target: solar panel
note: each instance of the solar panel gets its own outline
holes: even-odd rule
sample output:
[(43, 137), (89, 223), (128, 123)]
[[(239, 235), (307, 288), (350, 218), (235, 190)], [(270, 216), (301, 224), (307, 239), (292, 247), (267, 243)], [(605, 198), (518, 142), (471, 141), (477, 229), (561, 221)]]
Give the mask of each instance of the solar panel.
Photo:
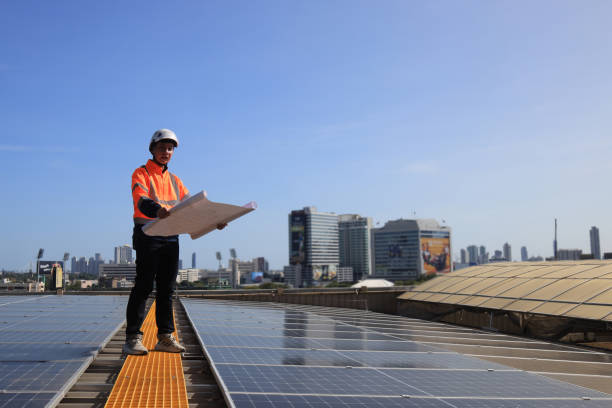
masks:
[[(380, 314), (354, 310), (308, 306), (263, 303), (182, 299), (183, 304), (227, 397), (239, 408), (263, 407), (344, 408), (379, 407), (556, 407), (576, 408), (588, 398), (590, 407), (599, 408), (599, 401), (612, 407), (612, 395), (566, 383), (424, 344), (423, 340), (437, 340), (435, 330), (456, 333), (456, 338), (475, 338), (483, 343), (500, 337), (501, 343), (515, 343), (537, 349), (542, 342), (520, 340), (505, 336), (399, 317), (383, 318)], [(397, 327), (414, 332), (432, 329), (431, 333), (414, 335), (397, 333)]]
[(208, 350), (211, 357), (218, 364), (226, 363), (243, 364), (280, 365), (299, 365), (322, 366), (361, 366), (364, 365), (334, 350), (300, 349), (267, 349), (263, 353), (261, 349), (253, 348), (240, 348), (214, 347), (210, 346)]
[(500, 399), (446, 399), (442, 400), (450, 405), (446, 407), (465, 408), (555, 408), (608, 408), (612, 405), (610, 400), (586, 400), (581, 398), (573, 399), (527, 399), (517, 398), (508, 400)]
[(312, 408), (361, 408), (365, 407), (376, 408), (581, 408), (585, 407), (592, 408), (610, 408), (610, 401), (591, 400), (587, 401), (582, 399), (568, 400), (515, 399), (509, 400), (498, 399), (494, 400), (488, 399), (448, 399), (426, 398), (378, 397), (317, 396), (303, 395), (281, 395), (247, 394), (232, 393), (231, 397), (237, 408), (283, 408), (287, 407)]
[(67, 342), (72, 343), (98, 343), (102, 341), (108, 336), (108, 332), (103, 330), (80, 330), (76, 331), (40, 330), (2, 330), (0, 325), (0, 343), (49, 343), (59, 343), (63, 344)]
[(55, 393), (0, 393), (0, 408), (17, 407), (39, 408), (45, 407), (50, 400), (54, 397)]
[(82, 369), (87, 366), (106, 340), (117, 330), (124, 320), (127, 297), (123, 296), (0, 296), (0, 407), (45, 406), (65, 392)]
[(79, 370), (83, 363), (81, 360), (72, 360), (74, 361), (61, 362), (3, 361), (0, 365), (0, 388), (5, 392), (28, 391), (58, 391), (62, 389), (67, 380)]
[(232, 392), (231, 397), (237, 408), (281, 408), (285, 407), (314, 408), (360, 408), (364, 407), (377, 408), (448, 408), (452, 407), (442, 401), (435, 399), (409, 399), (398, 397), (363, 397), (329, 396), (291, 395), (240, 394)]
[(217, 370), (229, 392), (249, 392), (292, 394), (327, 394), (350, 395), (398, 395), (406, 394), (419, 395), (427, 395), (422, 391), (382, 374), (379, 370), (366, 368), (285, 366), (247, 365), (216, 365)]

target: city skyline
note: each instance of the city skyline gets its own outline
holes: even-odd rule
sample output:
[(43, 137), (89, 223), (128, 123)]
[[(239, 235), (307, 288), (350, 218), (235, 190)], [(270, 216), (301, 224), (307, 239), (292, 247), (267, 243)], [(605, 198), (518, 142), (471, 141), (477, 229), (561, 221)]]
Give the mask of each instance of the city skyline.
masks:
[[(466, 260), (471, 264), (470, 247), (475, 247), (475, 257), (479, 260), (475, 263), (482, 263), (482, 257), (493, 257), (492, 251), (497, 250), (503, 254), (504, 252), (504, 245), (508, 244), (512, 247), (511, 243), (504, 241), (504, 243), (498, 247), (492, 247), (487, 245), (477, 244), (470, 244), (463, 247), (459, 247), (454, 244), (455, 240), (453, 233), (453, 244), (452, 261), (458, 264), (462, 264), (462, 258), (461, 251), (466, 251)], [(603, 259), (604, 252), (611, 252), (612, 248), (608, 251), (606, 250), (605, 246), (601, 246), (599, 237), (601, 232), (596, 226), (592, 226), (587, 232), (587, 242), (584, 248), (576, 246), (564, 246), (562, 242), (559, 245), (559, 249), (580, 249), (583, 254), (592, 254), (593, 240), (600, 251), (600, 259)], [(545, 259), (553, 256), (552, 245), (550, 255), (546, 255), (534, 252), (525, 245), (520, 245), (520, 255), (516, 255), (509, 261), (518, 261), (522, 259), (522, 252), (524, 247), (529, 254), (529, 258), (534, 258), (541, 257)], [(35, 260), (28, 262), (25, 268), (17, 268), (11, 269), (0, 265), (0, 268), (8, 271), (13, 270), (21, 272), (28, 272), (30, 269), (30, 264), (35, 265)], [(218, 268), (218, 262), (215, 256), (214, 261), (208, 263), (201, 268), (204, 269), (214, 270)], [(271, 270), (281, 271), (288, 264), (286, 259), (278, 264), (278, 266), (274, 265), (269, 268)], [(193, 265), (196, 259), (202, 256), (198, 251), (193, 251), (190, 255), (190, 261), (187, 265)], [(94, 259), (94, 257), (89, 256), (79, 256), (70, 254), (72, 260), (86, 259)], [(123, 248), (132, 248), (126, 244), (120, 247), (114, 247), (112, 253), (116, 260), (118, 249)], [(106, 257), (102, 255), (102, 252), (95, 252), (96, 261), (99, 261), (98, 256), (103, 262)], [(45, 259), (62, 259), (51, 256), (45, 255)], [(227, 248), (221, 252), (229, 253), (232, 248)], [(411, 218), (399, 218), (407, 220), (418, 220)], [(112, 261), (109, 257), (108, 262), (112, 262), (116, 263), (117, 260)], [(184, 254), (185, 251), (181, 251), (181, 254), (186, 256), (189, 254)], [(491, 247), (491, 251), (483, 252)], [(336, 214), (332, 210), (329, 214)], [(256, 258), (260, 255), (256, 255), (251, 258)], [(349, 214), (339, 214), (343, 216)], [(393, 221), (394, 220), (388, 220), (384, 222)], [(135, 250), (133, 256), (135, 260)], [(180, 259), (183, 263), (182, 255)], [(249, 255), (246, 259), (251, 259)], [(73, 266), (74, 261), (70, 262)], [(132, 259), (131, 255), (128, 259)], [(34, 270), (34, 265), (31, 269)]]
[[(374, 226), (396, 219), (435, 219), (453, 227), (453, 248), (464, 248), (475, 242), (499, 249), (506, 242), (546, 257), (552, 254), (553, 218), (559, 219), (559, 247), (589, 250), (588, 228), (599, 227), (602, 253), (612, 251), (612, 221), (606, 203), (612, 201), (612, 191), (601, 187), (601, 176), (612, 171), (609, 100), (612, 91), (609, 16), (612, 12), (611, 2), (542, 1), (535, 3), (497, 2), (403, 2), (327, 1), (230, 4), (187, 0), (180, 5), (136, 1), (129, 4), (41, 3), (34, 14), (29, 3), (5, 3), (0, 20), (0, 73), (3, 134), (0, 151), (10, 175), (3, 185), (7, 198), (0, 247), (0, 268), (26, 271), (41, 247), (50, 259), (61, 259), (64, 252), (82, 254), (100, 253), (111, 260), (114, 245), (131, 242), (133, 223), (129, 180), (132, 172), (149, 158), (148, 141), (157, 128), (173, 128), (181, 142), (169, 165), (193, 194), (205, 189), (211, 200), (241, 205), (250, 201), (258, 202), (258, 210), (200, 239), (181, 238), (181, 257), (187, 266), (194, 251), (201, 267), (215, 267), (215, 252), (235, 248), (246, 258), (265, 255), (274, 270), (286, 265), (286, 214), (289, 209), (313, 205), (325, 211), (371, 217)], [(164, 21), (163, 28), (153, 27), (155, 21)]]

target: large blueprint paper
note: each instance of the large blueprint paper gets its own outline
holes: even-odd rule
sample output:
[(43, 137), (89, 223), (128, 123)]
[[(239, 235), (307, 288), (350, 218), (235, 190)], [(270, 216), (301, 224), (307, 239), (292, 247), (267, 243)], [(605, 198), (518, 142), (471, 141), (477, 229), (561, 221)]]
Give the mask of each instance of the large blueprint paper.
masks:
[(150, 222), (143, 227), (143, 232), (148, 235), (153, 236), (169, 236), (183, 234), (190, 234), (192, 239), (196, 239), (216, 229), (219, 224), (226, 224), (256, 209), (257, 207), (255, 202), (251, 202), (243, 206), (238, 206), (229, 204), (217, 203), (207, 200), (205, 190), (182, 201), (170, 210), (170, 214), (167, 218), (154, 220)]

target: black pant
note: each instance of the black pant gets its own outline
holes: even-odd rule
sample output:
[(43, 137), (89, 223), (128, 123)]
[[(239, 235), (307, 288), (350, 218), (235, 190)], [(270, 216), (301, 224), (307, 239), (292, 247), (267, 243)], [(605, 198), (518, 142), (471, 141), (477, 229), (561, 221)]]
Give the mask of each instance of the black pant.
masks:
[(172, 299), (176, 288), (176, 280), (178, 272), (179, 245), (177, 236), (169, 237), (151, 237), (144, 234), (141, 230), (142, 226), (138, 225), (134, 227), (133, 244), (136, 254), (136, 277), (134, 286), (131, 291), (126, 314), (127, 322), (126, 335), (142, 334), (141, 327), (145, 317), (146, 303), (149, 295), (152, 291), (154, 280), (156, 285), (156, 321), (158, 334), (174, 333), (174, 325)]

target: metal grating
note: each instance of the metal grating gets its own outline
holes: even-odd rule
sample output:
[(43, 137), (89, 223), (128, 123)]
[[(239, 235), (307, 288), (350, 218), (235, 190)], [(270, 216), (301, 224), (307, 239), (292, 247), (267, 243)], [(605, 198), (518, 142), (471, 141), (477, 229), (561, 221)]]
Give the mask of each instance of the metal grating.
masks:
[[(105, 407), (111, 408), (118, 407), (159, 407), (188, 408), (188, 402), (182, 363), (180, 354), (150, 351), (146, 356), (127, 356), (126, 360), (108, 399)], [(155, 303), (153, 303), (143, 324), (142, 331), (144, 332), (143, 343), (149, 350), (153, 349), (156, 343)], [(175, 330), (174, 336), (179, 339)]]

